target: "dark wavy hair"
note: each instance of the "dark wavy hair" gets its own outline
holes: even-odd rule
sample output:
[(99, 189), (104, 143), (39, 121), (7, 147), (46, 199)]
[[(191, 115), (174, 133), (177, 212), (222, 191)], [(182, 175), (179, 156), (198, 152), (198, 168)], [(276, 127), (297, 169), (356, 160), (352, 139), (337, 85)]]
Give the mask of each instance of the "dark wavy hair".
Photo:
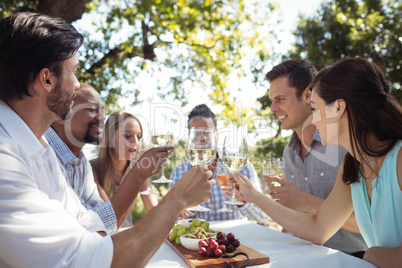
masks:
[(292, 60), (287, 60), (273, 67), (271, 71), (266, 74), (267, 81), (271, 82), (280, 77), (284, 76), (288, 76), (289, 87), (292, 87), (296, 89), (296, 96), (300, 101), (301, 96), (304, 91), (312, 81), (317, 73), (316, 69), (310, 61), (303, 59), (290, 59)]
[[(320, 71), (309, 86), (312, 89), (324, 100), (327, 105), (339, 99), (343, 99), (346, 104), (346, 108), (349, 124), (350, 139), (353, 155), (357, 156), (368, 165), (374, 173), (374, 167), (370, 166), (363, 154), (373, 157), (378, 157), (386, 155), (392, 148), (399, 139), (402, 139), (402, 107), (399, 103), (390, 93), (391, 89), (390, 84), (385, 78), (383, 73), (379, 67), (373, 63), (363, 58), (344, 58)], [(349, 152), (345, 157), (345, 161), (343, 177), (343, 181), (348, 184), (360, 181), (361, 172), (360, 168), (360, 164)], [(378, 140), (386, 142), (387, 145), (381, 148), (371, 142), (370, 136), (374, 135)]]
[(215, 129), (217, 126), (217, 122), (216, 115), (212, 112), (208, 106), (204, 104), (200, 104), (193, 108), (188, 117), (188, 128), (189, 128), (191, 120), (193, 119), (202, 118), (211, 118), (214, 124)]
[(54, 18), (46, 15), (27, 12), (14, 14), (0, 21), (0, 99), (6, 101), (16, 99), (22, 99), (23, 95), (29, 95), (28, 88), (29, 84), (43, 68), (49, 68), (58, 78), (62, 70), (62, 62), (70, 58), (76, 53), (83, 43), (83, 36), (70, 24), (59, 18)]

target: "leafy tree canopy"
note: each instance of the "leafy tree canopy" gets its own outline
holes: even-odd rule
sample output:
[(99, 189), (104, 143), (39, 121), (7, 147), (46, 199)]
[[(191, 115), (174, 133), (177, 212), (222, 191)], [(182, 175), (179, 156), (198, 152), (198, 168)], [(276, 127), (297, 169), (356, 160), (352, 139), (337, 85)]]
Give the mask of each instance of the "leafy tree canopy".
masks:
[[(268, 60), (272, 50), (269, 42), (274, 42), (273, 28), (277, 21), (270, 15), (276, 6), (262, 1), (226, 0), (147, 0), (140, 1), (116, 0), (112, 1), (90, 0), (5, 0), (0, 5), (0, 17), (19, 11), (33, 11), (61, 17), (75, 25), (85, 36), (84, 48), (80, 51), (81, 68), (78, 76), (80, 81), (92, 84), (102, 95), (109, 111), (119, 107), (119, 99), (128, 98), (132, 105), (142, 101), (141, 91), (155, 91), (154, 95), (165, 101), (178, 100), (184, 107), (188, 102), (189, 94), (194, 90), (203, 90), (215, 103), (223, 106), (224, 115), (235, 120), (238, 116), (232, 112), (235, 100), (231, 97), (231, 93), (227, 86), (228, 76), (234, 74), (240, 77), (257, 77)], [(144, 72), (152, 83), (152, 88), (144, 88), (137, 80)], [(245, 114), (246, 110), (239, 113)]]
[[(300, 16), (298, 26), (294, 33), (296, 40), (293, 50), (283, 56), (283, 60), (294, 58), (305, 58), (311, 61), (317, 69), (321, 69), (343, 57), (353, 57), (357, 56), (364, 57), (382, 66), (388, 79), (392, 81), (394, 89), (393, 94), (402, 105), (401, 73), (402, 63), (402, 2), (397, 0), (332, 0), (323, 2), (321, 6), (313, 16), (309, 17)], [(278, 148), (282, 147), (288, 138), (281, 138), (281, 127), (276, 127), (277, 133), (272, 139), (262, 141), (266, 146), (256, 151), (262, 155), (272, 154), (278, 155)], [(267, 93), (258, 99), (261, 104), (261, 113), (267, 113), (271, 104)], [(272, 119), (270, 123), (272, 127), (280, 123), (276, 119)], [(269, 148), (271, 143), (276, 148)]]
[(314, 16), (309, 18), (301, 17), (297, 28), (295, 32), (296, 40), (294, 50), (290, 52), (287, 58), (307, 58), (319, 69), (323, 68), (337, 60), (344, 57), (364, 57), (380, 65), (385, 72), (387, 77), (393, 84), (395, 97), (402, 103), (402, 94), (401, 87), (402, 77), (401, 73), (402, 63), (402, 2), (398, 0), (330, 0), (322, 3), (320, 8)]

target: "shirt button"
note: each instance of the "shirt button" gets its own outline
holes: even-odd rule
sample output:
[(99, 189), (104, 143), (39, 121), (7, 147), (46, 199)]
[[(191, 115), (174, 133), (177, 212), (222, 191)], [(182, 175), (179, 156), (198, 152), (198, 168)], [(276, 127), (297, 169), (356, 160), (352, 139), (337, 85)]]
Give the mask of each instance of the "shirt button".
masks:
[(291, 175), (292, 180), (294, 177), (294, 175)]
[(324, 176), (324, 173), (323, 172), (319, 175)]
[(305, 177), (304, 180), (307, 181), (308, 181), (308, 177)]

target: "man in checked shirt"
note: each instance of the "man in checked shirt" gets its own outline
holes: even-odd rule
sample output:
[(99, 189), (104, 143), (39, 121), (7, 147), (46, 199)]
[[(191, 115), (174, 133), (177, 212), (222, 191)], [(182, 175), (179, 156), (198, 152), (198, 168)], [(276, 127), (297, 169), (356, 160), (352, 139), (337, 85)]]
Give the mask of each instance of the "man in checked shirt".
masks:
[(109, 201), (105, 202), (101, 197), (97, 188), (89, 161), (87, 160), (82, 151), (82, 147), (86, 144), (99, 144), (100, 138), (102, 133), (105, 118), (103, 102), (98, 92), (89, 84), (81, 83), (80, 88), (76, 91), (77, 95), (74, 100), (74, 105), (72, 109), (73, 115), (69, 120), (55, 121), (45, 134), (45, 137), (55, 152), (62, 171), (68, 183), (79, 198), (82, 204), (89, 210), (93, 210), (99, 215), (109, 234), (116, 232), (130, 211), (130, 207), (136, 196), (123, 191), (117, 192)]
[[(253, 204), (245, 202), (243, 205), (238, 206), (227, 205), (227, 207), (233, 211), (229, 212), (218, 212), (222, 207), (222, 202), (227, 200), (227, 194), (229, 197), (231, 190), (226, 190), (228, 194), (224, 193), (226, 192), (217, 184), (211, 188), (212, 192), (212, 197), (201, 205), (211, 210), (209, 211), (191, 211), (198, 217), (209, 221), (230, 220), (246, 218), (262, 223), (269, 224), (270, 218), (256, 206)], [(218, 134), (216, 118), (215, 115), (205, 104), (201, 104), (192, 109), (188, 117), (188, 127), (189, 131), (193, 127), (204, 127), (213, 128), (216, 134), (216, 141), (218, 138)], [(187, 172), (192, 166), (188, 160), (186, 160), (175, 168), (172, 173), (170, 178), (174, 182), (170, 184), (170, 188), (181, 178), (183, 174)], [(252, 181), (255, 188), (261, 190), (257, 174), (252, 164), (248, 161), (240, 173), (245, 175)], [(216, 171), (217, 167), (222, 164), (221, 154), (218, 150), (215, 160), (208, 167), (214, 174), (212, 179), (216, 179), (217, 172)], [(237, 200), (243, 202), (245, 200)]]

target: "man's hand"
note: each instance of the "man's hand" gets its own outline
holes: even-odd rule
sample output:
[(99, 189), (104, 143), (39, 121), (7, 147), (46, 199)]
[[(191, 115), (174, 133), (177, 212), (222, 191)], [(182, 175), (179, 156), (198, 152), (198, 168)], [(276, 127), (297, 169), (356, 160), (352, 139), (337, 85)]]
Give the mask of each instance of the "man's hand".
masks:
[(192, 207), (198, 205), (207, 200), (212, 196), (212, 192), (210, 188), (216, 184), (216, 180), (209, 180), (214, 175), (208, 168), (203, 166), (198, 165), (193, 167), (182, 176), (173, 186), (166, 197), (170, 196), (174, 196), (174, 198), (178, 198), (184, 202), (185, 208)]

